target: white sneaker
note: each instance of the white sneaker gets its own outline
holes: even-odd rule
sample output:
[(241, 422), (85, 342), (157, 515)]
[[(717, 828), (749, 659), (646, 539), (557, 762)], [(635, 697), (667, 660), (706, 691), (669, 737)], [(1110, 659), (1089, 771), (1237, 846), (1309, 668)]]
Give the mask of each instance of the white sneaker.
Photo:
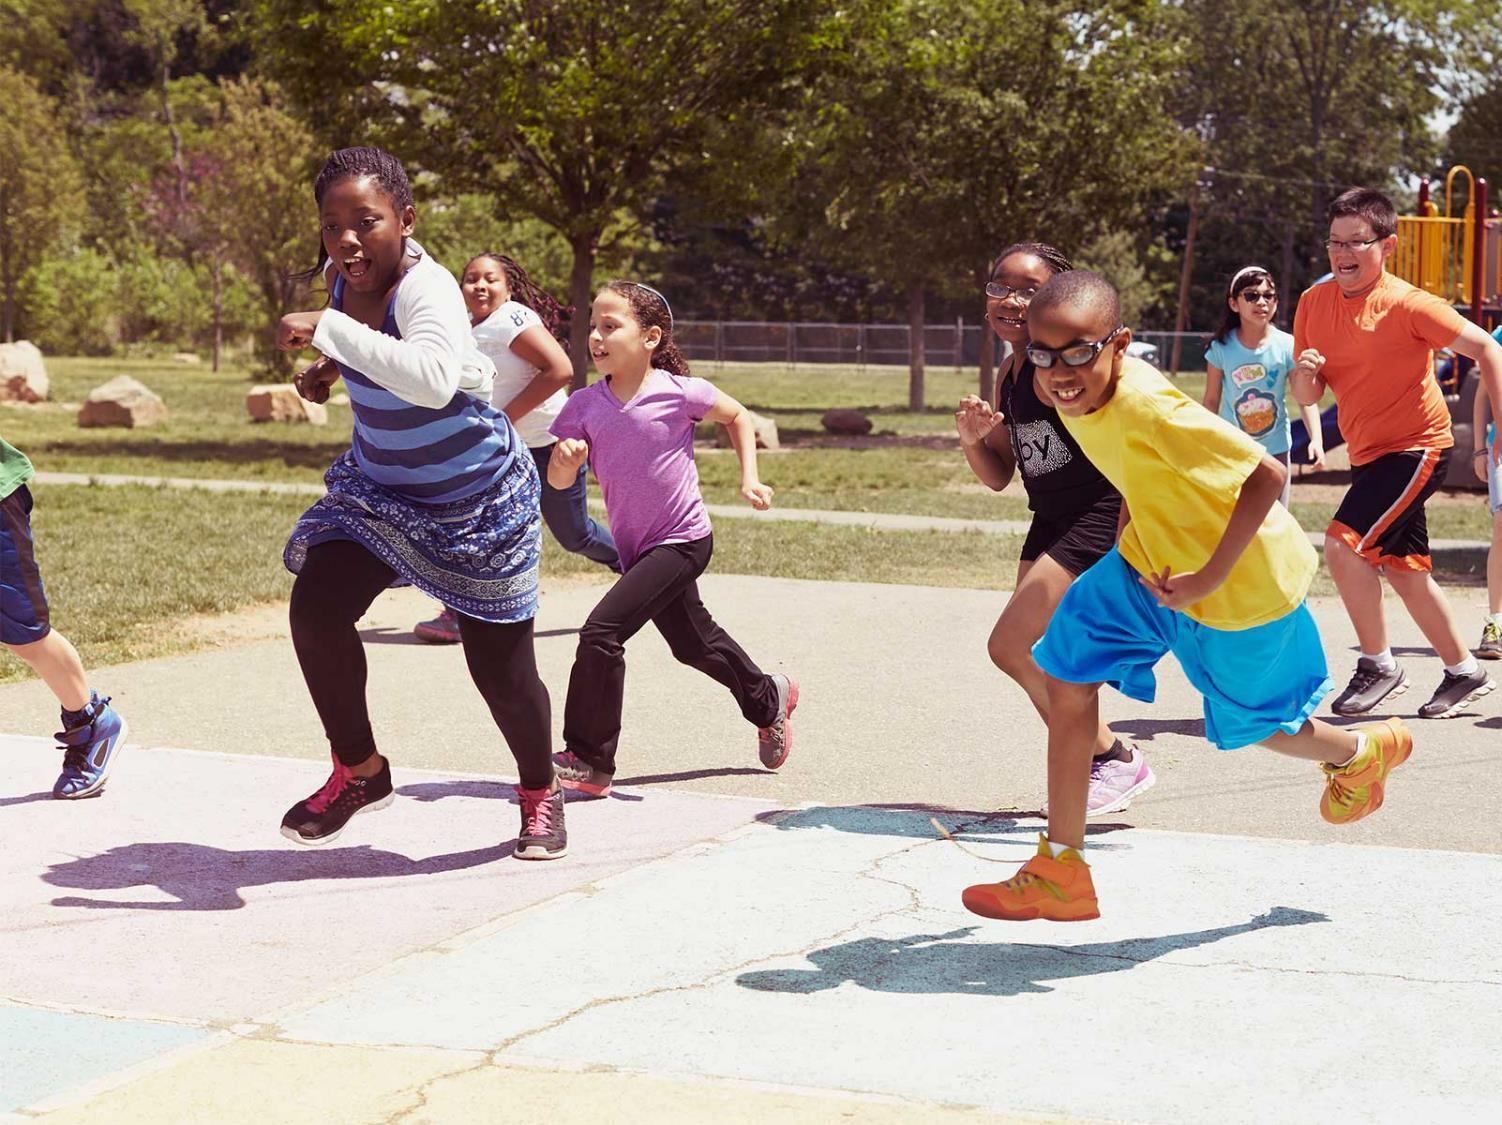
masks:
[[(1110, 759), (1094, 759), (1091, 764), (1086, 816), (1093, 817), (1125, 810), (1135, 797), (1145, 792), (1155, 784), (1156, 777), (1147, 764), (1140, 748), (1130, 744), (1131, 756), (1128, 760)], [(1046, 800), (1040, 810), (1045, 818), (1048, 814), (1048, 806)]]

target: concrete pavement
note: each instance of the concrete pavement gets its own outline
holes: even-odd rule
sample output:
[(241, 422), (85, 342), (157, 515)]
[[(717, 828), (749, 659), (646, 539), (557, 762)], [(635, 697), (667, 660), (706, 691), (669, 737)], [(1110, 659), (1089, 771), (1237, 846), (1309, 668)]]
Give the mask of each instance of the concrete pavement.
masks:
[[(329, 848), (304, 852), (275, 834), (279, 815), (327, 772), (317, 726), (285, 638), (98, 671), (97, 680), (130, 716), (135, 737), (103, 799), (71, 805), (46, 798), (57, 760), (43, 737), (56, 711), (39, 683), (0, 687), (0, 814), (6, 829), (0, 881), (0, 1112), (65, 1121), (256, 1121), (308, 1115), (367, 1122), (488, 1119), (818, 1121), (1467, 1119), (1494, 1109), (1494, 1045), (1502, 1033), (1495, 951), (1502, 939), (1502, 829), (1477, 787), (1494, 760), (1502, 692), (1463, 719), (1414, 724), (1418, 747), (1376, 816), (1342, 831), (1318, 819), (1318, 773), (1256, 749), (1221, 755), (1200, 740), (1198, 703), (1170, 660), (1151, 708), (1107, 695), (1103, 713), (1144, 746), (1160, 782), (1127, 812), (1093, 828), (1090, 847), (1104, 918), (1077, 926), (989, 924), (959, 908), (964, 884), (1007, 876), (1036, 842), (1043, 725), (984, 659), (984, 641), (1004, 593), (710, 576), (702, 585), (709, 608), (764, 666), (791, 670), (804, 685), (792, 756), (777, 775), (756, 765), (753, 735), (720, 687), (675, 664), (655, 633), (632, 642), (618, 795), (568, 805), (572, 855), (550, 865), (509, 858), (517, 813), (502, 779), (508, 760), (454, 650), (408, 643), (405, 628), (428, 608), (408, 591), (384, 596), (365, 625), (376, 736), (397, 767), (394, 807), (359, 819)], [(559, 711), (577, 625), (604, 587), (587, 583), (550, 587), (539, 620), (540, 663)], [(1440, 668), (1394, 621), (1415, 688), (1400, 701), (1411, 715)], [(1338, 604), (1315, 603), (1337, 680), (1354, 658)], [(954, 829), (968, 852), (936, 837), (930, 815)], [(1457, 610), (1474, 614), (1481, 592), (1460, 590)]]

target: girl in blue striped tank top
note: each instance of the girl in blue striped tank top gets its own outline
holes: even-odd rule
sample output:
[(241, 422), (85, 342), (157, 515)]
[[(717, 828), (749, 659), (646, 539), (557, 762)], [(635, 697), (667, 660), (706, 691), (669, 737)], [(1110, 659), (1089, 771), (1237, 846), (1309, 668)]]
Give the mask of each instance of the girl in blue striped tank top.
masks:
[(554, 859), (566, 853), (562, 795), (552, 770), (550, 700), (536, 668), (533, 633), (540, 552), (539, 478), (533, 461), (505, 415), (488, 402), (494, 367), (475, 347), (459, 285), (411, 237), (416, 220), (410, 185), (398, 160), (378, 148), (351, 148), (333, 153), (313, 187), (322, 226), (322, 259), (310, 278), (323, 271), (332, 296), (329, 309), (285, 315), (278, 330), (278, 347), (293, 352), (310, 346), (324, 357), (296, 379), (303, 397), (322, 402), (335, 379), (344, 378), (353, 414), (352, 444), (326, 473), (327, 495), (301, 516), (285, 548), (285, 564), (295, 575), (290, 614), (294, 647), (335, 758), (333, 772), (321, 790), (293, 806), (282, 819), (282, 835), (310, 846), (333, 840), (357, 811), (386, 807), (394, 799), (389, 764), (376, 748), (365, 697), (365, 656), (355, 624), (385, 587), (410, 584), (458, 611), (467, 665), (517, 763), (522, 826), (514, 855), (528, 859)]

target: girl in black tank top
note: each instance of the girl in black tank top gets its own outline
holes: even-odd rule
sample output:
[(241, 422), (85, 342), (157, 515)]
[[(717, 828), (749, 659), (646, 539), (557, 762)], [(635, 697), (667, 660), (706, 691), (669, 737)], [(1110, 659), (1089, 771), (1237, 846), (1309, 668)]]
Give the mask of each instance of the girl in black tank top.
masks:
[[(955, 417), (963, 451), (978, 480), (1000, 492), (1019, 470), (1033, 516), (1022, 550), (1014, 590), (988, 641), (988, 653), (995, 664), (1024, 689), (1041, 717), (1048, 720), (1047, 679), (1030, 653), (1074, 579), (1115, 547), (1121, 510), (1121, 496), (1084, 455), (1051, 405), (1041, 400), (1035, 390), (1033, 365), (1022, 358), (1027, 341), (1026, 309), (1034, 293), (1055, 274), (1072, 268), (1059, 251), (1039, 243), (1019, 243), (1001, 252), (986, 290), (986, 319), (1005, 347), (1000, 367), (996, 406), (967, 395)], [(1089, 815), (1120, 811), (1155, 781), (1139, 749), (1122, 744), (1103, 723), (1095, 736), (1088, 803)]]

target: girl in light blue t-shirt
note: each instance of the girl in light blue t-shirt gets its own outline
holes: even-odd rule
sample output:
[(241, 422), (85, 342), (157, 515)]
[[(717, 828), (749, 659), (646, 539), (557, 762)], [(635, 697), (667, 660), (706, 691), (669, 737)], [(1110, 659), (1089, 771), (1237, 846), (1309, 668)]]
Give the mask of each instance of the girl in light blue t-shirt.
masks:
[[(1272, 324), (1277, 307), (1276, 285), (1267, 269), (1250, 265), (1235, 273), (1228, 290), (1227, 306), (1222, 323), (1206, 353), (1207, 371), (1204, 405), (1261, 444), (1269, 454), (1290, 465), (1291, 429), (1286, 405), (1288, 376), (1294, 366), (1293, 337)], [(1306, 405), (1300, 409), (1309, 437), (1309, 462), (1317, 469), (1323, 467), (1324, 452), (1318, 410)], [(1286, 508), (1291, 491), (1291, 476), (1280, 497)]]

